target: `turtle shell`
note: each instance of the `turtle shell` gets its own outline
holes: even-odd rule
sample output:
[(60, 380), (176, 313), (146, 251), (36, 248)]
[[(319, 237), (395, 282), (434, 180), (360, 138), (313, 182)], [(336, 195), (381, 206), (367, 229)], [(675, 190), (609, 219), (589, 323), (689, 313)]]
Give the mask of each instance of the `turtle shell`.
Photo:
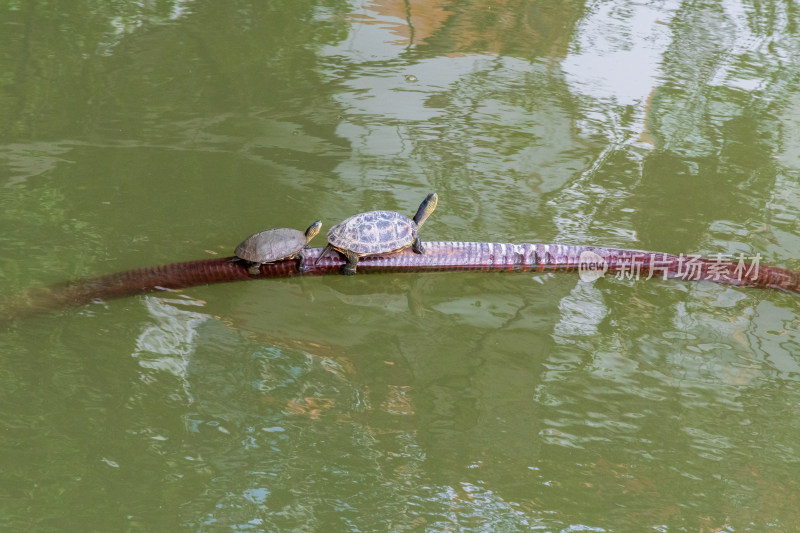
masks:
[(417, 225), (409, 218), (393, 211), (372, 211), (352, 216), (331, 228), (327, 235), (328, 241), (334, 248), (354, 252), (360, 256), (387, 253), (401, 250), (412, 245), (417, 238)]
[(293, 256), (302, 250), (308, 240), (303, 232), (289, 228), (280, 228), (263, 231), (252, 235), (243, 241), (235, 250), (235, 255), (244, 260), (256, 263), (263, 263), (276, 261)]

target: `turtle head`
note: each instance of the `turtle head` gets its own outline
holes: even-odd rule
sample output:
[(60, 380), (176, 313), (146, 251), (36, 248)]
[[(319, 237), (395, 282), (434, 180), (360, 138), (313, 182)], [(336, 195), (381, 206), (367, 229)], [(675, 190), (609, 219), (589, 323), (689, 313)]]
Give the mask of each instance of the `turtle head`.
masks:
[(322, 221), (318, 220), (311, 224), (305, 232), (306, 240), (307, 243), (311, 241), (319, 232), (322, 226)]
[(438, 201), (438, 195), (435, 193), (430, 193), (420, 205), (416, 214), (413, 219), (417, 226), (417, 227), (421, 227), (426, 220), (434, 210), (436, 208)]

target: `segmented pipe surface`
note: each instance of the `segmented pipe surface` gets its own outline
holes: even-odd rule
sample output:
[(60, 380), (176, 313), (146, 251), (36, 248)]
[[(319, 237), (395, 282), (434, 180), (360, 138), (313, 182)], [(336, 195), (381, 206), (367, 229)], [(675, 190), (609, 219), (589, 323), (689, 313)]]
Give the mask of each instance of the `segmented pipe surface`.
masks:
[[(419, 255), (409, 249), (390, 255), (360, 258), (357, 269), (359, 274), (382, 272), (471, 271), (578, 271), (590, 266), (606, 274), (631, 279), (670, 278), (691, 281), (709, 281), (731, 285), (774, 289), (800, 294), (800, 273), (731, 257), (705, 258), (623, 249), (545, 244), (518, 244), (456, 241), (452, 242), (424, 242), (425, 254)], [(141, 294), (163, 289), (177, 289), (206, 284), (265, 278), (338, 274), (344, 262), (339, 253), (328, 253), (316, 264), (323, 248), (304, 250), (306, 271), (298, 272), (299, 261), (295, 259), (260, 265), (260, 275), (249, 275), (246, 264), (231, 257), (184, 262), (137, 269), (69, 283), (28, 294), (25, 306), (30, 313), (102, 300)]]

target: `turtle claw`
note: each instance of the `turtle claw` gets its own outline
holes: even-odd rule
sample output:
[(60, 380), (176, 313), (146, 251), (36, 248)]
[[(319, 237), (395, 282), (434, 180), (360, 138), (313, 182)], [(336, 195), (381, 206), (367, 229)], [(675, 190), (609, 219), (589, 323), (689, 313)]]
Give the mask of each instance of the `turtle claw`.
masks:
[(315, 261), (314, 265), (318, 265), (320, 261), (329, 251), (333, 249), (333, 246), (329, 243), (323, 250), (320, 254)]

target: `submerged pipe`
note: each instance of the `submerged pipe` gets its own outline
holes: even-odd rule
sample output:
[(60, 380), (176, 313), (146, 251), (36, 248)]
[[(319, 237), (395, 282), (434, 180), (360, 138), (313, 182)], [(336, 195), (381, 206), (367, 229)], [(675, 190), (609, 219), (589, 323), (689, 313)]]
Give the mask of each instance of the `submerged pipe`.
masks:
[[(607, 273), (630, 279), (646, 278), (681, 279), (688, 281), (709, 281), (730, 285), (773, 289), (800, 294), (800, 273), (736, 259), (712, 259), (625, 249), (545, 244), (518, 244), (450, 241), (446, 242), (424, 242), (425, 253), (420, 255), (409, 249), (389, 255), (362, 257), (357, 264), (358, 274), (381, 272), (473, 271), (586, 271), (589, 267), (599, 274)], [(299, 259), (290, 259), (261, 265), (258, 276), (249, 274), (247, 264), (232, 257), (190, 261), (131, 270), (32, 291), (20, 297), (7, 309), (5, 318), (13, 318), (96, 301), (148, 293), (166, 289), (179, 289), (206, 284), (267, 278), (338, 274), (344, 261), (339, 253), (328, 253), (315, 263), (324, 249), (304, 249), (306, 269), (302, 272), (298, 271)]]

